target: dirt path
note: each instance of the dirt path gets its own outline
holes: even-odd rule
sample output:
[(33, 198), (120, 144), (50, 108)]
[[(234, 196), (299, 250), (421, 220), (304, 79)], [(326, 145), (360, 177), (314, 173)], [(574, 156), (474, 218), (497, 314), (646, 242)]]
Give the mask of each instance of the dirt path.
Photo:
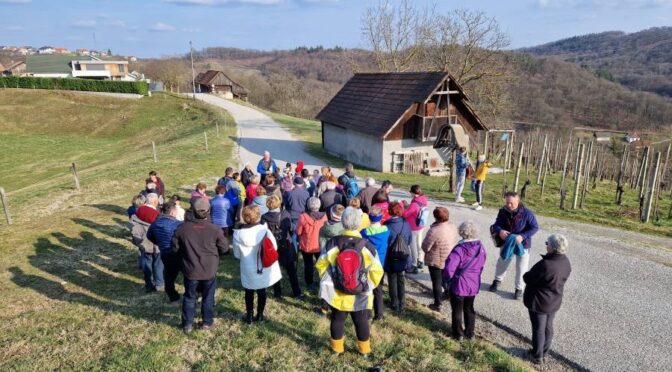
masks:
[[(541, 230), (534, 238), (530, 266), (538, 261), (543, 250), (545, 239), (552, 233), (562, 233), (570, 239), (569, 257), (573, 266), (572, 275), (566, 286), (563, 306), (556, 316), (556, 332), (553, 348), (554, 356), (569, 363), (571, 367), (598, 370), (659, 371), (668, 370), (672, 364), (672, 290), (672, 239), (650, 236), (603, 227), (563, 221), (551, 218), (538, 217)], [(262, 152), (267, 149), (278, 159), (294, 161), (301, 158), (311, 170), (322, 164), (319, 160), (306, 153), (303, 146), (294, 140), (288, 132), (265, 115), (251, 108), (210, 96), (204, 96), (198, 98), (228, 110), (240, 127), (240, 157), (242, 162), (251, 161), (255, 166)], [(476, 310), (483, 319), (489, 319), (499, 328), (522, 337), (530, 337), (531, 331), (527, 311), (521, 302), (512, 300), (514, 270), (510, 271), (497, 295), (484, 290), (476, 299)], [(493, 278), (497, 254), (488, 235), (488, 228), (493, 222), (497, 212), (494, 205), (477, 212), (463, 205), (433, 202), (429, 205), (447, 205), (451, 212), (451, 220), (457, 223), (472, 219), (480, 228), (480, 236), (488, 248), (488, 257), (484, 271), (482, 289), (486, 289)], [(429, 275), (425, 272), (413, 277), (420, 285), (429, 286)], [(396, 192), (391, 196), (395, 199), (408, 198), (408, 193)]]

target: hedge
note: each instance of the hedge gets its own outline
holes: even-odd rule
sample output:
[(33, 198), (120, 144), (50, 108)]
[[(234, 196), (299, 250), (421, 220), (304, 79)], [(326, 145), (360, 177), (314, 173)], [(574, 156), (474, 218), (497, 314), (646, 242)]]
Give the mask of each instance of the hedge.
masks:
[(100, 92), (119, 93), (127, 93), (144, 95), (148, 95), (148, 84), (143, 81), (123, 81), (101, 80), (95, 80), (76, 78), (52, 78), (26, 77), (8, 76), (6, 77), (0, 77), (0, 87), (7, 88), (42, 89), (67, 90)]

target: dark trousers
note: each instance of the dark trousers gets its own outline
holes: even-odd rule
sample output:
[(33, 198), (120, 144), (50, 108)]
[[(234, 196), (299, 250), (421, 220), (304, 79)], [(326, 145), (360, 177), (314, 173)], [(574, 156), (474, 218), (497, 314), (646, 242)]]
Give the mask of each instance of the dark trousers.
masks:
[(232, 235), (232, 228), (230, 227), (224, 227), (226, 228), (222, 228), (224, 237), (225, 239), (225, 243), (226, 247), (229, 247), (230, 245), (230, 238)]
[(319, 257), (320, 253), (319, 252), (315, 253), (308, 253), (302, 252), (304, 263), (304, 278), (306, 285), (311, 286), (314, 282), (315, 263)]
[[(302, 293), (300, 287), (297, 273), (296, 262), (291, 262), (281, 266), (287, 273), (290, 283), (292, 290), (292, 295), (296, 297)], [(282, 280), (279, 280), (273, 287), (274, 297), (282, 297)]]
[(368, 318), (368, 310), (364, 310), (352, 312), (344, 312), (332, 307), (330, 319), (331, 321), (330, 328), (331, 338), (338, 341), (344, 337), (344, 328), (347, 315), (350, 314), (352, 320), (355, 326), (356, 336), (359, 341), (365, 341), (369, 340), (370, 332)]
[(384, 298), (383, 285), (385, 277), (384, 274), (379, 284), (376, 288), (373, 289), (374, 303), (374, 314), (375, 318), (383, 318)]
[(174, 301), (179, 300), (180, 296), (175, 287), (175, 284), (177, 277), (181, 270), (182, 264), (181, 258), (177, 255), (168, 253), (170, 254), (161, 254), (161, 259), (163, 263), (164, 271), (164, 275), (165, 291), (170, 301)]
[[(470, 339), (474, 337), (475, 322), (476, 314), (473, 306), (475, 298), (475, 296), (465, 297), (457, 296), (451, 293), (450, 302), (452, 313), (452, 331), (454, 337), (459, 338), (465, 336)], [(464, 317), (464, 328), (463, 325), (463, 315)]]
[(160, 253), (145, 253), (143, 252), (141, 257), (145, 284), (145, 288), (148, 290), (152, 290), (164, 287), (163, 267), (163, 263), (160, 256)]
[(528, 310), (532, 326), (532, 356), (536, 359), (542, 359), (550, 350), (552, 340), (554, 331), (553, 328), (553, 324), (555, 313), (538, 313)]
[(251, 317), (253, 313), (254, 303), (254, 295), (256, 291), (257, 297), (257, 316), (263, 316), (264, 311), (267, 297), (265, 288), (261, 289), (255, 290), (245, 289), (245, 296), (246, 314)]
[(475, 184), (475, 189), (477, 202), (482, 205), (483, 182), (484, 183), (483, 181), (479, 181), (477, 180)]
[(405, 304), (405, 271), (396, 273), (392, 272), (386, 273), (388, 280), (388, 284), (389, 292), (391, 303), (393, 309), (398, 310), (403, 309)]
[(428, 266), (430, 276), (432, 284), (432, 291), (435, 305), (440, 305), (441, 303), (443, 288), (442, 282), (443, 280), (442, 275), (444, 270), (432, 266)]
[(203, 321), (203, 325), (212, 325), (214, 320), (214, 301), (216, 286), (216, 277), (209, 280), (194, 280), (188, 279), (185, 275), (184, 280), (185, 292), (183, 297), (182, 312), (182, 327), (192, 326), (195, 314), (195, 308), (197, 293), (198, 290), (202, 295), (201, 314)]

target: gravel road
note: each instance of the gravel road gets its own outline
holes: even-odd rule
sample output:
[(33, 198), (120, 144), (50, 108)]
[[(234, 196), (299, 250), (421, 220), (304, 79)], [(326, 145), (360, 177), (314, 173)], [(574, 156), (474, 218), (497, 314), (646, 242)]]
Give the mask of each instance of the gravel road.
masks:
[[(575, 368), (603, 371), (672, 371), (672, 239), (651, 236), (604, 227), (538, 217), (540, 231), (534, 236), (530, 266), (540, 260), (540, 254), (544, 253), (544, 240), (552, 233), (563, 233), (570, 241), (569, 257), (573, 267), (572, 275), (566, 285), (563, 305), (556, 317), (556, 331), (553, 349), (559, 359), (565, 359)], [(498, 203), (491, 201), (482, 211), (474, 211), (466, 206), (448, 202), (432, 203), (448, 206), (454, 223), (472, 219), (479, 227), (481, 238), (486, 244), (488, 256), (482, 279), (484, 291), (476, 298), (475, 308), (480, 315), (519, 335), (530, 337), (531, 331), (527, 311), (522, 302), (512, 300), (514, 264), (497, 294), (488, 292), (487, 287), (492, 281), (498, 252), (494, 247), (488, 235), (488, 227), (495, 219)], [(322, 165), (320, 161), (306, 153), (304, 146), (294, 141), (289, 133), (265, 115), (253, 109), (209, 95), (198, 95), (199, 99), (226, 109), (235, 119), (239, 127), (241, 163), (249, 161), (255, 166), (263, 151), (268, 149), (276, 160), (303, 160), (310, 170)], [(413, 277), (420, 284), (431, 287), (428, 272)], [(394, 191), (392, 199), (408, 199), (408, 193)]]

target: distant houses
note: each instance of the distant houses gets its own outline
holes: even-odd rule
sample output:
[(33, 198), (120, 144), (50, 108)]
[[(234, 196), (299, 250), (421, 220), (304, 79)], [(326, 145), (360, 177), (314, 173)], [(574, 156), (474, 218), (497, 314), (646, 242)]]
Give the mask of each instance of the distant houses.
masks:
[(228, 99), (239, 99), (247, 101), (248, 95), (248, 90), (228, 77), (223, 71), (210, 70), (198, 74), (194, 81), (197, 87), (197, 91), (203, 93), (212, 93), (220, 95)]
[(26, 63), (23, 61), (17, 61), (9, 64), (5, 66), (0, 69), (0, 76), (21, 76), (25, 74), (26, 68)]

